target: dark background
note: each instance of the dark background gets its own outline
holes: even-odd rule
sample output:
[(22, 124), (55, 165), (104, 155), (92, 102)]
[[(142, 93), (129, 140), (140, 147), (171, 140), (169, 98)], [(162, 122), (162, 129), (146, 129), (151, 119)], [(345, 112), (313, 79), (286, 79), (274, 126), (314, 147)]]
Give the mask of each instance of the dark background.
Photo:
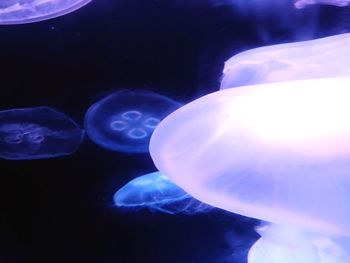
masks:
[[(350, 9), (327, 6), (314, 6), (296, 11), (288, 0), (254, 1), (230, 1), (188, 0), (95, 0), (88, 5), (74, 13), (47, 21), (24, 25), (0, 26), (0, 109), (7, 109), (47, 105), (65, 113), (82, 125), (85, 112), (91, 104), (113, 90), (125, 88), (139, 88), (151, 90), (185, 103), (203, 95), (217, 90), (224, 61), (238, 52), (255, 47), (308, 39), (348, 32), (350, 28)], [(112, 200), (114, 191), (133, 178), (156, 170), (148, 154), (133, 155), (107, 151), (99, 147), (86, 138), (77, 152), (70, 156), (51, 159), (23, 161), (0, 161), (0, 263), (23, 262), (67, 262), (178, 263), (245, 262), (247, 250), (258, 236), (254, 231), (256, 221), (222, 211), (218, 209), (203, 215), (168, 215), (141, 210), (127, 213), (114, 207)]]

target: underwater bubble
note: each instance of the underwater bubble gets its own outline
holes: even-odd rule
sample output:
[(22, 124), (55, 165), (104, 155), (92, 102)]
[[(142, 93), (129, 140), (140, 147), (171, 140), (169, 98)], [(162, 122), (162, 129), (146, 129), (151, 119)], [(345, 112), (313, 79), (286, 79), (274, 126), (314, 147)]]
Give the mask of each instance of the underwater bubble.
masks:
[(347, 56), (350, 52), (350, 33), (313, 40), (269, 46), (249, 50), (238, 54), (226, 61), (223, 73), (223, 78), (221, 84), (221, 89), (230, 88), (240, 86), (292, 80), (317, 78), (346, 77), (350, 77), (350, 61)]
[(76, 151), (84, 137), (84, 133), (77, 125), (74, 121), (67, 116), (49, 107), (35, 107), (33, 108), (25, 108), (0, 111), (0, 158), (12, 160), (51, 158), (64, 155), (68, 155)]
[(153, 211), (155, 210), (170, 214), (175, 214), (180, 213), (187, 214), (202, 213), (210, 211), (212, 207), (197, 200), (190, 196), (190, 195), (173, 183), (165, 176), (158, 172), (154, 172), (136, 178), (128, 183), (115, 193), (114, 198), (115, 205), (120, 207), (139, 208), (146, 207)]
[(150, 138), (153, 131), (163, 118), (181, 106), (180, 104), (166, 97), (149, 91), (139, 90), (122, 90), (113, 93), (92, 105), (87, 111), (85, 119), (85, 126), (88, 136), (97, 144), (104, 148), (115, 151), (134, 153), (141, 153), (148, 152), (148, 147)]
[(11, 24), (20, 24), (36, 22), (53, 18), (67, 14), (74, 11), (91, 2), (91, 0), (0, 0), (0, 25)]

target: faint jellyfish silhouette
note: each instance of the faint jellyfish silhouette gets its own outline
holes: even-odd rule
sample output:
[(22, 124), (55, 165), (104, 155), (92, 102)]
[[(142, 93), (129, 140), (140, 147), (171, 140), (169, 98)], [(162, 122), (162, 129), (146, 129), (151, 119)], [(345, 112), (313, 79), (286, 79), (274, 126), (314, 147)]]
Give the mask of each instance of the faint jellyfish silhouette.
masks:
[(150, 153), (157, 168), (173, 182), (195, 198), (212, 206), (236, 213), (270, 222), (260, 233), (262, 237), (249, 251), (249, 263), (343, 263), (350, 262), (350, 212), (348, 208), (350, 200), (350, 119), (348, 115), (350, 111), (350, 78), (324, 78), (263, 84), (224, 90), (207, 95), (184, 106), (170, 115), (162, 121), (153, 133), (150, 144)]
[(141, 153), (148, 152), (148, 147), (151, 134), (160, 121), (170, 113), (180, 107), (180, 104), (166, 97), (149, 91), (137, 90), (122, 90), (113, 93), (92, 105), (87, 111), (85, 119), (85, 126), (88, 136), (97, 144), (104, 148), (115, 151), (134, 153)]
[(0, 158), (12, 160), (33, 159), (51, 158), (64, 155), (68, 155), (76, 151), (84, 137), (84, 133), (77, 125), (74, 121), (67, 116), (51, 108), (42, 106), (44, 107), (39, 107), (15, 109), (0, 111)]
[(225, 62), (221, 84), (221, 89), (230, 88), (240, 86), (292, 80), (317, 78), (346, 77), (350, 76), (350, 61), (347, 56), (350, 52), (350, 33), (347, 33), (319, 39), (307, 41), (268, 46), (245, 51), (234, 56)]
[(192, 197), (182, 189), (173, 183), (165, 176), (158, 172), (154, 172), (136, 178), (132, 180), (116, 192), (114, 196), (114, 201), (116, 206), (130, 208), (141, 208), (146, 207), (153, 211), (155, 210), (170, 214), (175, 214), (179, 213), (186, 214), (203, 213), (208, 212), (214, 207), (212, 207), (197, 200)]
[(13, 24), (22, 24), (36, 22), (53, 18), (67, 14), (74, 11), (91, 2), (91, 0), (0, 0), (0, 25)]
[(330, 5), (341, 7), (347, 6), (350, 4), (350, 0), (296, 0), (294, 4), (295, 7), (299, 9), (302, 8), (303, 8), (309, 5), (319, 4)]

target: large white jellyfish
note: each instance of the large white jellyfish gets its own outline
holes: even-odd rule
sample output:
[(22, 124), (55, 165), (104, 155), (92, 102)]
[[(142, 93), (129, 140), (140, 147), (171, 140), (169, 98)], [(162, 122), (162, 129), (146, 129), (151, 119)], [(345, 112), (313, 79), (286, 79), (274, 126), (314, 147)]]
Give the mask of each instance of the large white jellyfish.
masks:
[(331, 78), (291, 81), (240, 87), (235, 89), (229, 89), (210, 94), (188, 104), (171, 114), (160, 123), (151, 138), (150, 153), (158, 169), (165, 174), (176, 184), (195, 198), (207, 204), (250, 217), (261, 219), (270, 223), (258, 231), (262, 236), (249, 251), (248, 263), (346, 263), (350, 262), (350, 119), (350, 78)]
[(238, 54), (229, 59), (225, 64), (221, 85), (221, 89), (247, 85), (291, 80), (317, 78), (344, 77), (350, 76), (350, 62), (349, 58), (350, 50), (350, 33), (347, 33), (315, 40), (275, 45), (258, 48), (246, 51)]
[(0, 25), (13, 24), (19, 24), (30, 23), (49, 19), (67, 14), (76, 10), (83, 6), (92, 1), (93, 0), (0, 0)]

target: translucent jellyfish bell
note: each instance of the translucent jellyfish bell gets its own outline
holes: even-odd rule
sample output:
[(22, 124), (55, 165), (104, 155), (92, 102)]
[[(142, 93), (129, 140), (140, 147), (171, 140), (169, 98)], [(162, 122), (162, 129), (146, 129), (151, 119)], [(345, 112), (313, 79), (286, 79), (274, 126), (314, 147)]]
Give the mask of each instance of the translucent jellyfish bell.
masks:
[(113, 93), (92, 105), (86, 113), (85, 122), (85, 127), (89, 136), (94, 142), (102, 147), (115, 151), (134, 153), (139, 153), (148, 152), (148, 148), (150, 137), (154, 130), (161, 120), (180, 106), (180, 104), (166, 97), (149, 91), (137, 90), (122, 90)]
[(114, 197), (115, 204), (120, 207), (139, 208), (146, 207), (152, 210), (160, 211), (165, 213), (174, 214), (178, 213), (191, 214), (202, 212), (206, 212), (212, 209), (212, 207), (202, 203), (192, 197), (183, 190), (170, 181), (167, 177), (158, 172), (154, 172), (134, 179), (117, 191)]
[(276, 45), (258, 48), (242, 52), (229, 59), (225, 64), (221, 85), (221, 89), (230, 88), (240, 86), (292, 80), (317, 78), (346, 77), (350, 76), (350, 60), (347, 58), (350, 53), (350, 33), (338, 35), (314, 40)]
[(19, 24), (30, 23), (49, 19), (67, 14), (74, 11), (91, 2), (91, 0), (0, 0), (0, 25), (13, 24)]
[(253, 245), (248, 254), (248, 262), (251, 263), (349, 263), (349, 257), (350, 239), (339, 236), (331, 236), (331, 237), (298, 229), (294, 229), (288, 226), (271, 224), (258, 229), (261, 238)]
[(346, 6), (350, 4), (350, 0), (296, 0), (294, 5), (295, 5), (296, 8), (303, 8), (309, 5), (319, 4), (330, 5), (341, 7), (342, 7)]
[(49, 107), (37, 107), (33, 108), (29, 108), (15, 109), (0, 111), (0, 158), (13, 160), (50, 158), (64, 155), (68, 155), (76, 151), (83, 139), (84, 133), (77, 125), (74, 121), (67, 116)]
[[(153, 134), (150, 145), (150, 153), (159, 171), (165, 174), (176, 184), (195, 198), (210, 205), (247, 216), (328, 236), (334, 242), (334, 236), (347, 237), (347, 242), (335, 245), (342, 247), (341, 251), (347, 251), (345, 258), (349, 263), (350, 213), (348, 206), (350, 199), (350, 119), (347, 114), (350, 110), (350, 78), (335, 78), (333, 79), (314, 79), (256, 85), (224, 90), (203, 97), (179, 109), (162, 121)], [(348, 244), (345, 249), (342, 244)]]

